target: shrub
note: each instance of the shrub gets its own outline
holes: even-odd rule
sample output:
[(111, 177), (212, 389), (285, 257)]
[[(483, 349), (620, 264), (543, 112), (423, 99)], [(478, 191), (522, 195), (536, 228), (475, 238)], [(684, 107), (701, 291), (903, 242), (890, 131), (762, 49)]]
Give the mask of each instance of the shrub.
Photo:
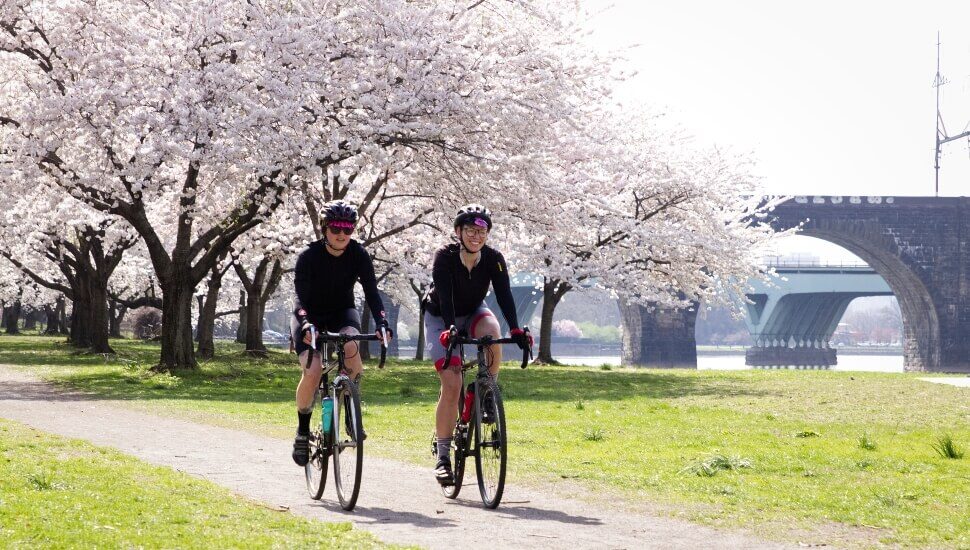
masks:
[(577, 324), (584, 337), (592, 341), (602, 343), (619, 343), (621, 339), (620, 327), (610, 326), (602, 326), (589, 322), (581, 322)]
[(150, 340), (159, 338), (161, 334), (162, 320), (162, 315), (160, 310), (153, 308), (141, 308), (134, 314), (133, 325), (133, 330), (135, 338), (145, 340)]
[(575, 322), (567, 319), (557, 321), (554, 321), (552, 327), (552, 331), (555, 336), (570, 338), (583, 338), (583, 332)]

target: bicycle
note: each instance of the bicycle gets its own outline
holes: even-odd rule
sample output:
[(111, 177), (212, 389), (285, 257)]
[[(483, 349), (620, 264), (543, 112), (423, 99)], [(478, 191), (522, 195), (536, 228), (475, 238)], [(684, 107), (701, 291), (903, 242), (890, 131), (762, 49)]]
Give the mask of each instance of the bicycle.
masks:
[[(461, 491), (467, 457), (474, 457), (479, 490), (484, 506), (491, 510), (499, 506), (504, 490), (507, 460), (507, 439), (504, 406), (499, 386), (488, 369), (487, 347), (494, 344), (512, 344), (516, 342), (510, 338), (495, 339), (490, 336), (474, 339), (452, 333), (445, 365), (450, 364), (454, 349), (458, 348), (459, 357), (463, 357), (463, 345), (475, 345), (477, 349), (477, 360), (463, 364), (461, 372), (461, 391), (452, 446), (455, 458), (453, 467), (454, 485), (442, 486), (444, 497), (455, 499)], [(474, 380), (465, 387), (465, 372), (477, 366), (479, 370)], [(523, 351), (521, 368), (525, 369), (532, 356), (531, 348)], [(472, 406), (466, 411), (463, 406), (470, 391), (473, 395)], [(437, 448), (432, 435), (432, 454), (437, 456)]]
[[(359, 492), (362, 472), (364, 434), (358, 385), (346, 374), (344, 345), (349, 342), (380, 341), (378, 334), (364, 334), (352, 335), (326, 332), (318, 334), (315, 329), (311, 329), (312, 350), (309, 361), (320, 345), (324, 345), (322, 356), (323, 372), (314, 399), (319, 400), (321, 407), (321, 422), (318, 429), (311, 430), (309, 440), (310, 456), (305, 468), (307, 490), (313, 500), (320, 500), (325, 488), (329, 457), (333, 458), (334, 482), (339, 501), (343, 509), (349, 511), (355, 507)], [(382, 334), (381, 356), (378, 368), (383, 368), (386, 357), (386, 335)], [(328, 381), (328, 374), (337, 367), (337, 373), (332, 383)], [(330, 359), (332, 349), (336, 354), (336, 362)]]

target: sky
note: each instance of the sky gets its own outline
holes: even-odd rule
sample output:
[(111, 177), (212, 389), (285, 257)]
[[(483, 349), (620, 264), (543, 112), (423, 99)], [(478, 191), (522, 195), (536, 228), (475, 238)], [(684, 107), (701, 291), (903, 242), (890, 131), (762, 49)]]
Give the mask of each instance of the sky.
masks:
[[(798, 195), (860, 195), (933, 196), (936, 99), (933, 84), (937, 68), (937, 32), (941, 37), (941, 72), (948, 81), (942, 88), (940, 109), (949, 136), (970, 130), (970, 0), (939, 2), (838, 2), (742, 1), (734, 2), (691, 0), (672, 2), (624, 0), (583, 0), (582, 5), (593, 12), (591, 41), (602, 50), (619, 50), (637, 75), (618, 86), (617, 97), (626, 103), (644, 103), (659, 107), (703, 144), (713, 144), (751, 155), (766, 193)], [(942, 145), (939, 196), (970, 196), (970, 142), (966, 138)], [(851, 260), (854, 255), (800, 236), (793, 247), (836, 260)]]
[[(826, 194), (857, 195), (934, 195), (935, 78), (937, 31), (942, 37), (941, 73), (950, 81), (942, 89), (941, 110), (949, 135), (957, 135), (970, 127), (970, 1), (902, 3), (874, 2), (707, 1), (691, 0), (672, 2), (586, 0), (582, 6), (599, 12), (591, 19), (592, 39), (605, 49), (620, 48), (637, 75), (620, 86), (617, 95), (625, 101), (658, 105), (702, 142), (751, 153), (768, 192), (799, 195)], [(966, 138), (943, 145), (940, 196), (970, 196), (970, 144)]]

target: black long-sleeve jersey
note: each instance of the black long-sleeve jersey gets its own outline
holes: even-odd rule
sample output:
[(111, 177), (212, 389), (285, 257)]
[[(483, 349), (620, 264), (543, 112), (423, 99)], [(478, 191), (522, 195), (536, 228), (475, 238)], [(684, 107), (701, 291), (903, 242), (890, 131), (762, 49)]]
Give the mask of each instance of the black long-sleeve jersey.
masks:
[(355, 308), (354, 285), (358, 280), (362, 285), (366, 301), (371, 310), (374, 319), (379, 320), (385, 317), (384, 306), (379, 294), (372, 260), (362, 245), (355, 240), (351, 240), (342, 255), (334, 256), (328, 251), (324, 242), (320, 240), (312, 243), (299, 255), (295, 268), (295, 288), (298, 300), (297, 317), (301, 306), (306, 312), (306, 316), (311, 323), (318, 324), (315, 318), (337, 311)]
[(496, 299), (510, 329), (519, 328), (515, 306), (511, 291), (508, 269), (503, 255), (489, 246), (482, 247), (480, 261), (469, 271), (460, 261), (460, 245), (456, 243), (445, 246), (436, 251), (432, 271), (433, 285), (425, 301), (426, 310), (433, 315), (441, 317), (447, 326), (454, 325), (456, 316), (465, 316), (470, 314), (482, 304), (491, 284), (495, 292)]

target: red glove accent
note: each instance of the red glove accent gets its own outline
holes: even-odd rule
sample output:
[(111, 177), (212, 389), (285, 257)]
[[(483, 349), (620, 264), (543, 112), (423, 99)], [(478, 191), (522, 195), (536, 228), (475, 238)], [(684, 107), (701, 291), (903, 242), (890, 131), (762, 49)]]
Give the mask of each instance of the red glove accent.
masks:
[(529, 348), (533, 347), (534, 343), (533, 337), (531, 333), (526, 333), (522, 328), (518, 328), (510, 330), (510, 337), (515, 338), (518, 336), (525, 334), (527, 337)]
[(450, 341), (450, 330), (443, 330), (439, 335), (439, 341), (444, 348), (448, 348)]

